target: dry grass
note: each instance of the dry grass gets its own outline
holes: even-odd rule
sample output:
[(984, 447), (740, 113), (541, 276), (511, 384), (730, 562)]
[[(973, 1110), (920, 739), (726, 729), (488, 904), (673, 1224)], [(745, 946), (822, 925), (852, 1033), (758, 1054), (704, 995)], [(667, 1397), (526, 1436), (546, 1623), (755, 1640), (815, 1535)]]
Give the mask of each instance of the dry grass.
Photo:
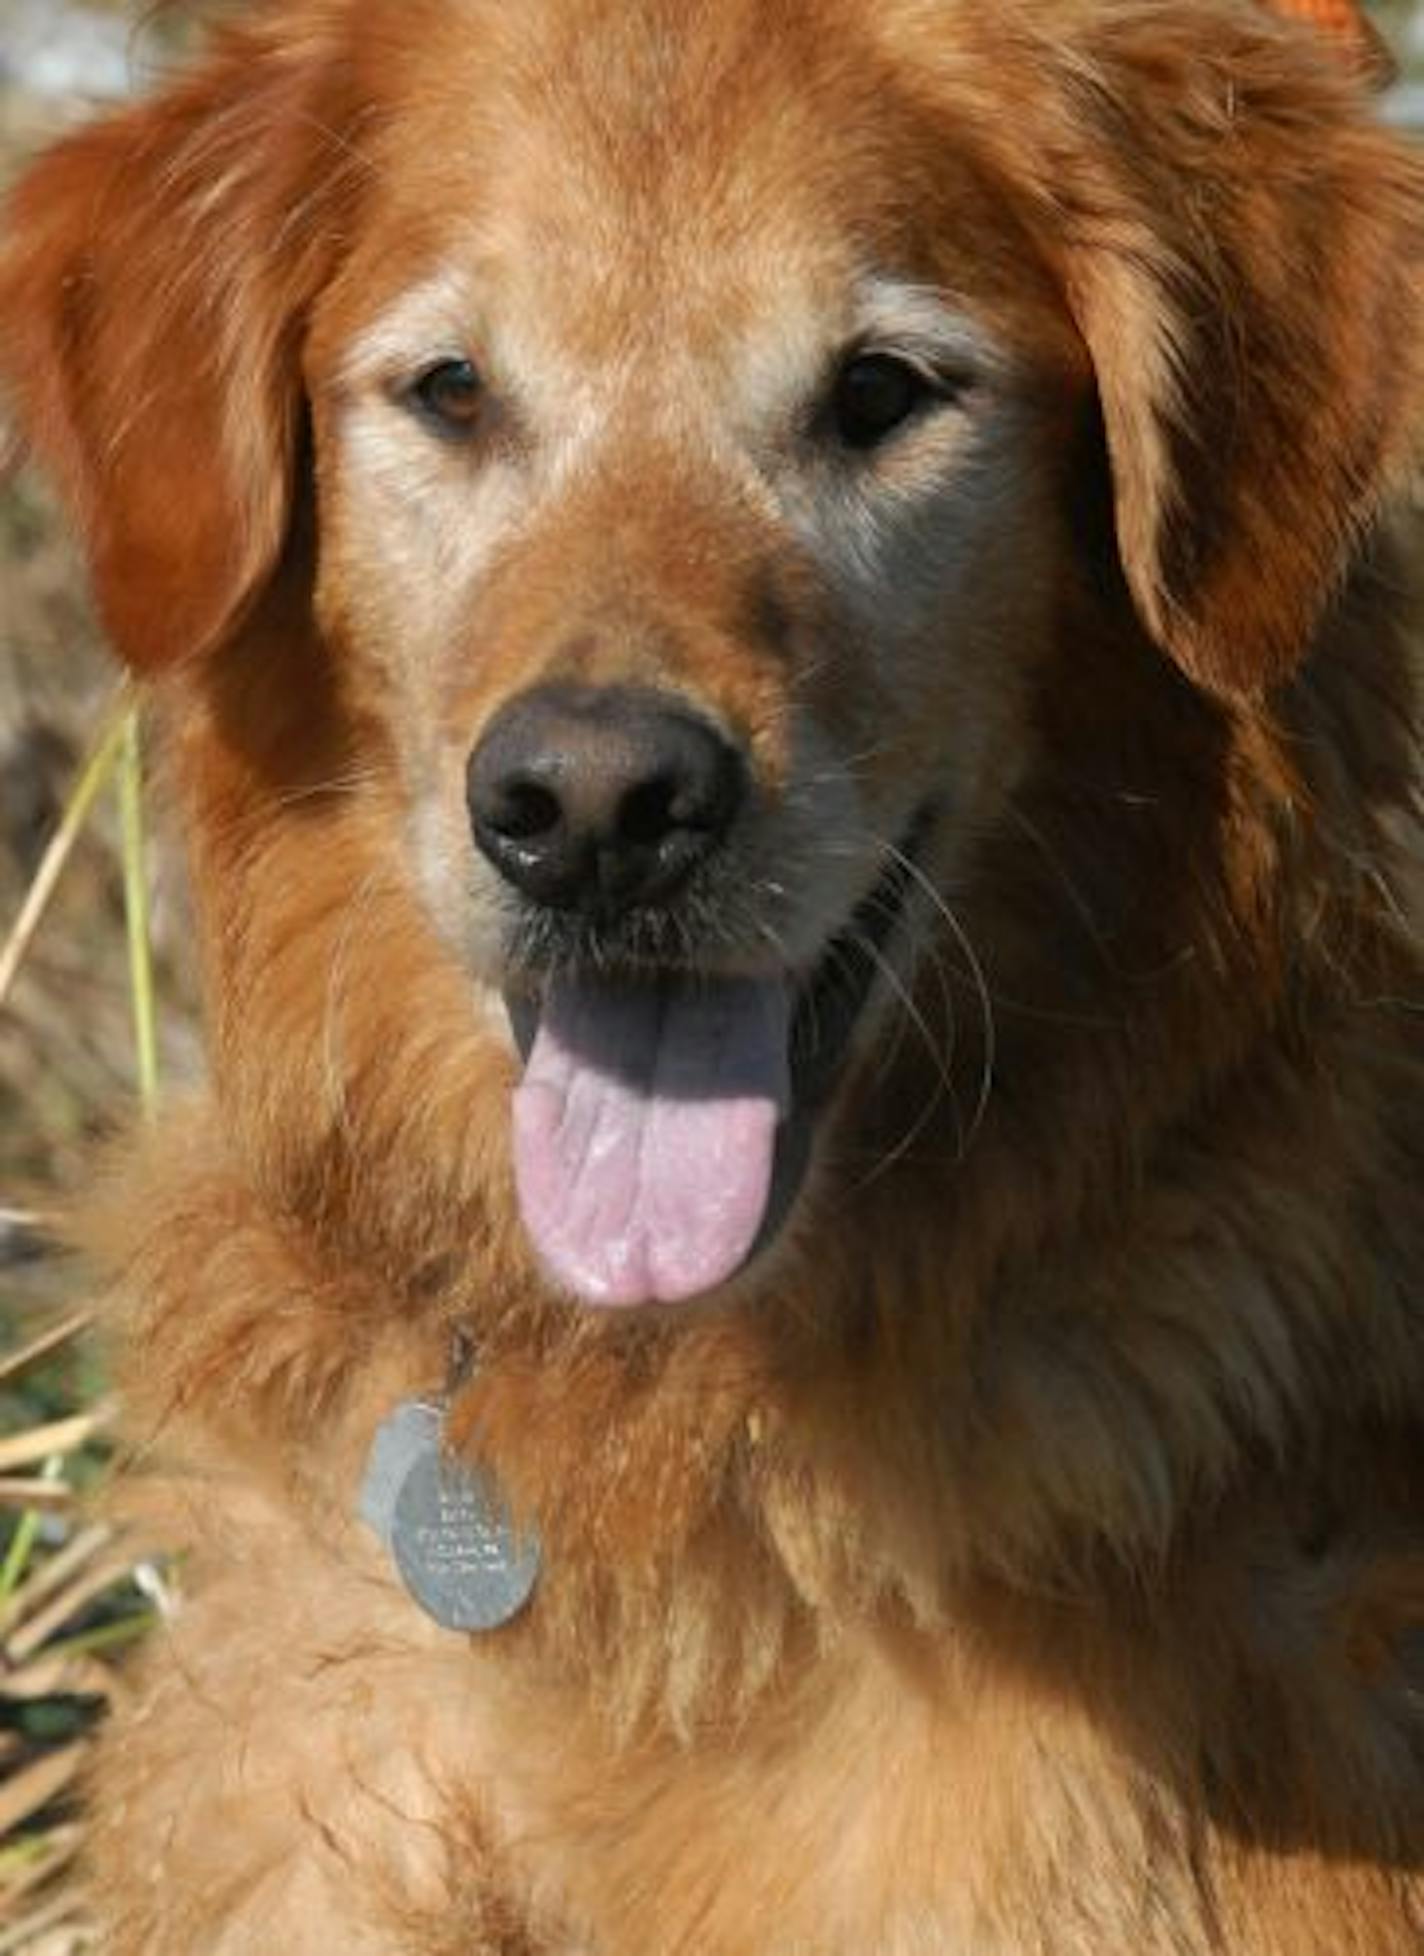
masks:
[[(181, 889), (170, 851), (148, 845), (134, 822), (137, 796), (118, 792), (121, 762), (133, 787), (132, 721), (92, 624), (80, 565), (44, 485), (5, 465), (4, 428), (0, 428), (0, 1956), (62, 1956), (96, 1947), (75, 1862), (82, 1837), (82, 1778), (96, 1723), (123, 1690), (121, 1658), (167, 1601), (159, 1564), (91, 1518), (86, 1497), (108, 1469), (110, 1405), (101, 1366), (89, 1340), (83, 1273), (51, 1248), (49, 1214), (82, 1186), (95, 1147), (151, 1096), (159, 1062), (168, 1077), (193, 1075), (199, 1064), (194, 1010), (180, 950), (185, 938)], [(4, 69), (28, 32), (64, 11), (47, 0), (0, 0), (0, 187), (43, 140), (84, 111), (83, 104), (6, 85)], [(125, 927), (136, 897), (152, 895), (151, 929)], [(149, 0), (110, 0), (105, 11), (132, 19), (152, 11)], [(156, 41), (134, 42), (135, 67), (151, 67)]]
[[(0, 1504), (11, 1520), (0, 1574), (0, 1893), (0, 1956), (61, 1956), (95, 1947), (83, 1888), (72, 1872), (82, 1833), (76, 1800), (95, 1723), (124, 1687), (112, 1659), (146, 1631), (167, 1595), (158, 1567), (102, 1523), (85, 1523), (78, 1515), (79, 1496), (103, 1465), (102, 1436), (111, 1414), (104, 1399), (65, 1419), (11, 1431), (0, 1444)], [(87, 1312), (76, 1311), (0, 1363), (0, 1386), (11, 1385), (31, 1368), (48, 1364), (87, 1328)]]
[[(48, 1321), (0, 1358), (0, 1784), (0, 1953), (81, 1950), (92, 1946), (82, 1886), (72, 1875), (82, 1833), (78, 1797), (94, 1726), (124, 1687), (112, 1659), (146, 1631), (167, 1600), (166, 1581), (150, 1548), (85, 1515), (83, 1496), (108, 1463), (107, 1433), (115, 1410), (82, 1346), (91, 1313), (80, 1306)], [(150, 1110), (156, 1093), (153, 971), (148, 934), (136, 712), (121, 689), (72, 787), (56, 829), (0, 949), (0, 1008), (18, 980), (97, 802), (116, 783), (120, 791), (121, 880), (124, 885), (131, 1036), (142, 1102)], [(11, 1259), (44, 1255), (44, 1216), (12, 1208), (4, 1211), (0, 1246)]]

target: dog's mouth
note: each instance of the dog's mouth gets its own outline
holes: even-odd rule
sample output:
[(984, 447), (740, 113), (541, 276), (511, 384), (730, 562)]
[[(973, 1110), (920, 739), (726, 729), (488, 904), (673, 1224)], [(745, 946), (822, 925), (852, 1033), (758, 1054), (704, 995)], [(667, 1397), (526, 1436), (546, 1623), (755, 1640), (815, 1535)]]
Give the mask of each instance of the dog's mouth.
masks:
[(927, 808), (919, 813), (885, 869), (806, 976), (724, 977), (685, 972), (617, 977), (577, 969), (550, 977), (538, 999), (511, 994), (506, 1001), (525, 1066), (513, 1107), (515, 1176), (522, 1218), (541, 1262), (560, 1287), (588, 1306), (620, 1307), (684, 1301), (719, 1288), (778, 1235), (792, 1208), (810, 1158), (817, 1118), (832, 1099), (892, 936), (904, 915), (931, 818)]

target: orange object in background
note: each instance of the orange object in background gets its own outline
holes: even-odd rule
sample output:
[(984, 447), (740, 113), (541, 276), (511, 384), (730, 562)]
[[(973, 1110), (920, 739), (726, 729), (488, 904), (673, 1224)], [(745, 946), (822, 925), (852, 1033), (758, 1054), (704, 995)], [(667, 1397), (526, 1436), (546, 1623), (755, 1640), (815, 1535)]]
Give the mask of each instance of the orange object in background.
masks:
[(1382, 36), (1356, 0), (1262, 0), (1268, 11), (1311, 23), (1336, 42), (1342, 54), (1377, 87), (1384, 87), (1395, 77), (1395, 62)]

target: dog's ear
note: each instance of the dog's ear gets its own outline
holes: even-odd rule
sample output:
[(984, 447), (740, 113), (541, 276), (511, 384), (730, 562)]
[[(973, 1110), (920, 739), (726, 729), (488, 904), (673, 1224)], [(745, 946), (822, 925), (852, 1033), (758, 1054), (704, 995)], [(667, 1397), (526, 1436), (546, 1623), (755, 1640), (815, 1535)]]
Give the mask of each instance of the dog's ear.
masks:
[(281, 36), (267, 29), (231, 33), (193, 77), (143, 105), (80, 131), (40, 159), (11, 198), (0, 275), (0, 371), (21, 438), (56, 478), (86, 539), (102, 619), (121, 656), (141, 670), (211, 647), (235, 625), (281, 553), (288, 526), (302, 416), (299, 365), (302, 318), (322, 280), (349, 155), (338, 136), (333, 65), (314, 32), (304, 38), (289, 26)]
[(1359, 538), (1415, 455), (1424, 385), (1420, 308), (1424, 246), (1424, 169), (1402, 143), (1370, 124), (1363, 87), (1304, 32), (1210, 4), (1103, 10), (1091, 49), (1065, 75), (1070, 153), (1052, 190), (1071, 304), (1096, 373), (1112, 476), (1119, 552), (1136, 606), (1153, 635), (1194, 681), (1226, 694), (1256, 695), (1284, 677), (1305, 650)]

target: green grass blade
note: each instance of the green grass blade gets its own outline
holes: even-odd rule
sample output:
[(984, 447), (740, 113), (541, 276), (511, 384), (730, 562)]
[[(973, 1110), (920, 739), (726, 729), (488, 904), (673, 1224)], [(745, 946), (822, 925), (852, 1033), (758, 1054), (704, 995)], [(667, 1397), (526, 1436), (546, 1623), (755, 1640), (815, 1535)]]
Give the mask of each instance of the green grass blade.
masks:
[[(25, 1575), (41, 1523), (41, 1512), (36, 1509), (27, 1509), (20, 1516), (0, 1567), (0, 1602), (8, 1601)], [(47, 1481), (60, 1478), (64, 1462), (63, 1455), (54, 1455), (46, 1460), (41, 1469), (41, 1477)]]

